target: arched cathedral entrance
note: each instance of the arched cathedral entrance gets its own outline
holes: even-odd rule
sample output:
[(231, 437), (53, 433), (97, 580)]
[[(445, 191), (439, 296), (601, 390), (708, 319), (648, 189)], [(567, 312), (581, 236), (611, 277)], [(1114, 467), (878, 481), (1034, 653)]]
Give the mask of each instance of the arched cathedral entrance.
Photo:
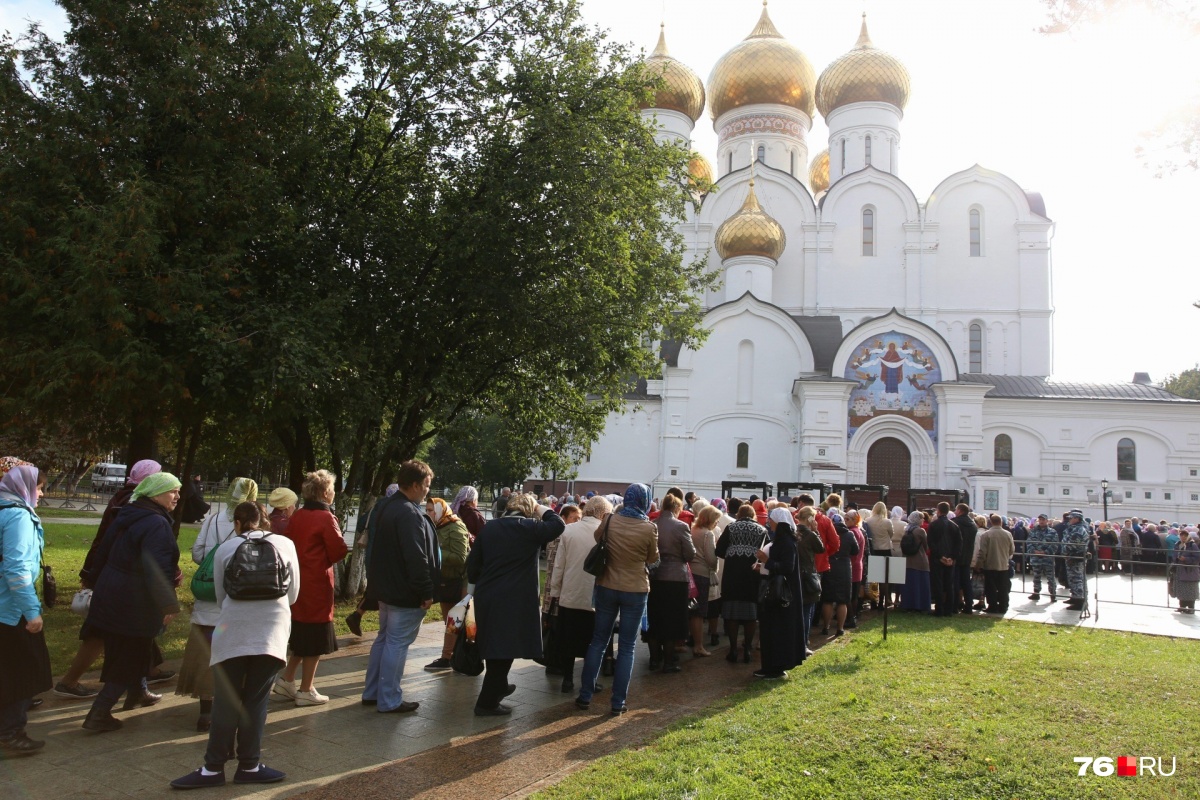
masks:
[(889, 509), (898, 505), (907, 510), (907, 490), (911, 487), (912, 459), (908, 446), (899, 439), (892, 437), (884, 437), (871, 444), (868, 451), (866, 475), (868, 484), (876, 485), (883, 484), (888, 486), (889, 490), (886, 502)]

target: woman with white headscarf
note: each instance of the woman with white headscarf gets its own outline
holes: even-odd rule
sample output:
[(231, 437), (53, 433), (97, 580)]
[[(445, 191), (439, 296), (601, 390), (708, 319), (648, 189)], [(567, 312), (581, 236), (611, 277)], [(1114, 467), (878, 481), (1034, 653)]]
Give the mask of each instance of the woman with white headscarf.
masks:
[[(897, 505), (892, 508), (889, 516), (892, 530), (891, 557), (903, 557), (900, 544), (907, 527), (906, 515), (903, 508)], [(898, 582), (888, 583), (892, 607), (896, 609), (899, 605), (901, 591), (903, 584)]]
[(46, 480), (36, 467), (20, 461), (0, 478), (0, 546), (3, 558), (0, 562), (0, 667), (0, 758), (31, 754), (41, 749), (46, 742), (29, 738), (25, 729), (31, 698), (51, 687), (50, 659), (43, 632), (42, 605), (37, 595), (36, 582), (40, 570), (44, 536), (40, 520), (35, 510)]
[(782, 577), (792, 598), (786, 607), (768, 602), (762, 603), (759, 608), (761, 656), (761, 668), (752, 674), (759, 679), (780, 679), (786, 676), (786, 671), (803, 662), (805, 655), (804, 643), (800, 641), (798, 635), (803, 629), (799, 619), (803, 604), (802, 592), (799, 580), (796, 524), (787, 508), (778, 506), (769, 513), (769, 523), (774, 529), (773, 541), (756, 551), (757, 568), (763, 581)]
[(475, 539), (481, 531), (486, 522), (482, 514), (478, 509), (478, 491), (475, 487), (469, 485), (461, 487), (450, 506), (451, 512), (462, 520), (470, 534), (470, 543), (474, 543)]

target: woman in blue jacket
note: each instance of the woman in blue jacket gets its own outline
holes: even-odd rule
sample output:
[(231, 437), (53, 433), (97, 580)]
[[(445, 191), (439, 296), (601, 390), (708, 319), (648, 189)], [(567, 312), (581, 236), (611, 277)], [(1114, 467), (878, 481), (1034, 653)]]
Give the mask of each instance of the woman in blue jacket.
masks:
[(21, 464), (9, 470), (0, 481), (0, 575), (0, 679), (0, 756), (5, 757), (36, 753), (46, 742), (30, 739), (26, 734), (27, 713), (32, 697), (52, 687), (49, 656), (43, 633), (42, 607), (36, 592), (36, 581), (41, 565), (41, 553), (44, 546), (44, 533), (35, 510), (46, 481), (33, 465)]
[(162, 697), (142, 689), (141, 682), (150, 672), (155, 657), (154, 640), (180, 610), (173, 583), (180, 554), (174, 535), (172, 513), (179, 499), (181, 482), (169, 473), (161, 472), (144, 479), (133, 492), (130, 503), (120, 510), (97, 554), (106, 560), (95, 587), (88, 617), (89, 626), (103, 635), (105, 656), (101, 677), (104, 684), (83, 724), (84, 729), (102, 732), (120, 729), (123, 725), (110, 712), (122, 694), (128, 693), (123, 709), (156, 704)]

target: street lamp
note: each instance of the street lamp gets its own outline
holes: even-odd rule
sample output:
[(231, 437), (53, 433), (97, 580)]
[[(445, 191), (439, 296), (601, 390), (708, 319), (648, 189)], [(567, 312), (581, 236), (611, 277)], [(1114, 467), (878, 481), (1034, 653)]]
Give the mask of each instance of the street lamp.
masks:
[(1103, 513), (1104, 521), (1108, 522), (1108, 489), (1109, 483), (1107, 479), (1102, 479), (1101, 483), (1103, 506)]

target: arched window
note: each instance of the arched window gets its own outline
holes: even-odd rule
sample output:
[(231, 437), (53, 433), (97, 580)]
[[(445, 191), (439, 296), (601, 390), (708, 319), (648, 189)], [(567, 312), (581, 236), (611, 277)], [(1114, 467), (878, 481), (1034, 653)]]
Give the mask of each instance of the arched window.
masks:
[(794, 177), (796, 173), (796, 151), (790, 151), (789, 156), (789, 171)]
[(841, 173), (844, 175), (846, 171), (846, 162), (847, 144), (845, 138), (841, 142)]
[(972, 208), (969, 212), (969, 254), (972, 258), (981, 256), (981, 210)]
[(1117, 446), (1117, 479), (1121, 481), (1136, 481), (1136, 446), (1133, 440), (1129, 438), (1121, 438)]
[(862, 256), (875, 256), (875, 217), (874, 210), (869, 207), (863, 209), (862, 216)]
[(733, 172), (733, 153), (731, 150), (728, 155), (728, 165), (727, 172)]
[(765, 145), (760, 144), (757, 148), (757, 153), (756, 157), (758, 162), (765, 163)]
[(969, 330), (969, 347), (968, 372), (973, 373), (983, 373), (983, 332), (982, 325), (978, 323), (971, 323)]
[(872, 139), (870, 135), (865, 136), (865, 162), (868, 166), (872, 164)]
[(746, 442), (739, 442), (736, 448), (736, 469), (748, 469), (749, 455), (749, 444)]
[(1006, 434), (1000, 434), (996, 436), (994, 443), (994, 471), (1008, 475), (1012, 475), (1012, 441), (1010, 436)]
[(742, 404), (753, 404), (754, 360), (754, 344), (748, 340), (744, 340), (739, 344), (738, 353), (737, 394), (737, 403)]

